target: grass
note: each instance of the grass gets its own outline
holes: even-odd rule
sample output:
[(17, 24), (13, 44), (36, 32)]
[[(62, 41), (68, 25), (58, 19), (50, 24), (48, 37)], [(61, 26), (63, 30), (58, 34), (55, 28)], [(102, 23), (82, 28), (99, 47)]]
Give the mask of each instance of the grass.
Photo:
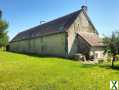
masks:
[[(22, 54), (18, 54), (7, 52), (0, 52), (0, 90), (109, 90), (109, 84), (110, 80), (118, 80), (119, 82), (119, 73), (118, 68), (111, 69), (110, 64), (93, 65), (83, 64), (82, 64), (78, 62), (64, 59), (60, 58), (44, 57), (39, 57), (26, 55)], [(118, 63), (117, 63), (116, 64), (118, 67), (119, 65)]]

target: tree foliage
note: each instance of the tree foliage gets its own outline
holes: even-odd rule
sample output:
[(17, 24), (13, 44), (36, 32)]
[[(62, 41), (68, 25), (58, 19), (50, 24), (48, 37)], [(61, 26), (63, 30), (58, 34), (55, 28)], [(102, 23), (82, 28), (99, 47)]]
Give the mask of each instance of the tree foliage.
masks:
[(112, 37), (105, 37), (103, 41), (104, 41), (105, 47), (105, 53), (107, 53), (111, 55), (112, 55), (112, 68), (114, 64), (114, 61), (116, 61), (116, 55), (118, 55), (119, 53), (119, 32), (113, 32), (111, 36)]
[(7, 29), (8, 27), (8, 23), (5, 21), (1, 19), (0, 20), (0, 48), (3, 47), (7, 46), (8, 44), (8, 38), (9, 40), (7, 33), (8, 33)]

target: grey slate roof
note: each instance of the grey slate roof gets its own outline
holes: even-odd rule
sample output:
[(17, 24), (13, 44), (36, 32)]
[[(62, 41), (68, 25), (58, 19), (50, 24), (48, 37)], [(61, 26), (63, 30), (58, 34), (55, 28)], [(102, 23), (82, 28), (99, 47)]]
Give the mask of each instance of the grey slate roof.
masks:
[(103, 45), (102, 40), (103, 39), (99, 38), (99, 36), (94, 33), (82, 32), (77, 33), (87, 42), (89, 43), (87, 44), (90, 44), (92, 46), (104, 46), (104, 43)]
[(43, 24), (30, 29), (22, 32), (18, 34), (13, 38), (11, 42), (20, 40), (33, 38), (46, 35), (53, 34), (54, 33), (65, 32), (67, 29), (73, 22), (80, 13), (82, 10), (79, 10), (77, 11), (67, 15), (54, 20), (47, 23), (45, 23)]

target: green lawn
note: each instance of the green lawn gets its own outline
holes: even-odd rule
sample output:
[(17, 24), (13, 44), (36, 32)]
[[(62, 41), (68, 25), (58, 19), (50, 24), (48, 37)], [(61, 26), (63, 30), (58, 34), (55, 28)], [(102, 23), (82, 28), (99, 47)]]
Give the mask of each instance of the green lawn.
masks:
[[(6, 52), (0, 52), (0, 90), (109, 90), (109, 84), (110, 80), (118, 80), (119, 82), (119, 73), (118, 69), (111, 69), (109, 64), (97, 65), (85, 65), (75, 61), (67, 60), (59, 58), (53, 58), (29, 56), (29, 55), (18, 54)], [(119, 64), (117, 63), (116, 65), (118, 66)]]

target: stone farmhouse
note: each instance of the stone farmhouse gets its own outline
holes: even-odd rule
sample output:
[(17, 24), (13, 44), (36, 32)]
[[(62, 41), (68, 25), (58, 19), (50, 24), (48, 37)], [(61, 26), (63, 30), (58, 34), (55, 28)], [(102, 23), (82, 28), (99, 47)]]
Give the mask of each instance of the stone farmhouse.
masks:
[(86, 56), (87, 60), (90, 56), (93, 56), (95, 60), (96, 59), (100, 59), (104, 57), (103, 54), (103, 48), (104, 46), (101, 40), (101, 38), (99, 38), (99, 34), (92, 22), (87, 14), (87, 6), (82, 6), (81, 9), (65, 16), (61, 17), (46, 23), (40, 25), (32, 28), (28, 30), (18, 33), (10, 42), (9, 48), (10, 46), (10, 51), (25, 53), (33, 53), (42, 55), (46, 55), (55, 56), (64, 57), (68, 58), (73, 56), (75, 54), (80, 53)]

